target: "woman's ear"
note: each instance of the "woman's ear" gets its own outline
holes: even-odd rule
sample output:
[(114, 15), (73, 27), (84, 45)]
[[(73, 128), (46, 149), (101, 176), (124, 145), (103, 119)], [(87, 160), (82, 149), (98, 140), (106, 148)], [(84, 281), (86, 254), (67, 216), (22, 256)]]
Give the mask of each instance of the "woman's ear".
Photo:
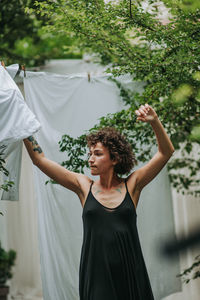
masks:
[(114, 166), (118, 163), (117, 162), (114, 158), (112, 161), (113, 166)]
[(115, 166), (119, 161), (119, 157), (118, 153), (117, 153), (113, 156), (112, 161), (113, 166)]

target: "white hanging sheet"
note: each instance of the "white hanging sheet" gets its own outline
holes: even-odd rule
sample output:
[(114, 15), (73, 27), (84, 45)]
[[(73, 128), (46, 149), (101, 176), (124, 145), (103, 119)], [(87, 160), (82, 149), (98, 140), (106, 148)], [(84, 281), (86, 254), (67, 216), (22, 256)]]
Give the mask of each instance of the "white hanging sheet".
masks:
[(12, 78), (4, 67), (0, 66), (0, 137), (1, 157), (6, 160), (6, 168), (9, 172), (9, 176), (2, 175), (1, 182), (4, 182), (5, 180), (14, 181), (15, 184), (10, 188), (9, 192), (1, 191), (1, 199), (6, 200), (18, 200), (18, 189), (20, 173), (21, 162), (22, 140), (36, 132), (40, 127), (39, 123), (35, 117), (26, 104), (20, 91), (13, 79), (18, 69), (18, 65), (15, 65), (9, 69), (11, 70)]
[[(35, 114), (42, 125), (42, 129), (34, 135), (47, 157), (59, 163), (67, 159), (66, 154), (59, 152), (58, 142), (63, 134), (68, 134), (77, 137), (93, 126), (101, 116), (121, 110), (123, 106), (118, 89), (114, 83), (107, 80), (107, 76), (92, 76), (89, 83), (86, 75), (80, 74), (69, 76), (51, 74), (27, 72), (27, 76), (24, 80), (25, 93), (27, 102), (30, 108)], [(79, 265), (82, 240), (82, 208), (78, 197), (70, 191), (59, 185), (44, 184), (49, 178), (33, 165), (35, 177), (38, 212), (39, 241), (41, 265), (41, 274), (43, 286), (44, 300), (78, 300), (78, 285)], [(145, 189), (142, 193), (138, 207), (138, 224), (142, 247), (145, 259), (156, 300), (180, 290), (180, 280), (175, 277), (179, 272), (178, 259), (171, 264), (158, 256), (156, 249), (165, 233), (174, 231), (170, 184), (165, 167), (156, 178)], [(126, 84), (130, 85), (131, 81), (126, 80)]]

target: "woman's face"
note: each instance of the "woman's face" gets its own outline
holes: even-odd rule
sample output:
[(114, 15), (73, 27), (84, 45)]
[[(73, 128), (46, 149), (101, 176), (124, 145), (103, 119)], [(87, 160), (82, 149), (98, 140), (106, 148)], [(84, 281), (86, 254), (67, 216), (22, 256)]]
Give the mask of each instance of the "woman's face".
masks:
[(100, 175), (105, 174), (111, 170), (113, 170), (115, 163), (116, 165), (115, 161), (111, 160), (109, 150), (105, 147), (103, 146), (101, 142), (98, 142), (95, 146), (91, 146), (90, 148), (89, 157), (89, 165), (91, 170), (91, 174), (94, 175)]

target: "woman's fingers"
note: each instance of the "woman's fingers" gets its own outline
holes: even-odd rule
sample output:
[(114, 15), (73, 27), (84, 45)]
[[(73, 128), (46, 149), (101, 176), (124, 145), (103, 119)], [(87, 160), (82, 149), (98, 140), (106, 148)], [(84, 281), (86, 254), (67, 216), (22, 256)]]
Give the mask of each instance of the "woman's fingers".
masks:
[(139, 110), (137, 110), (134, 112), (138, 115), (140, 115), (140, 114)]
[(145, 105), (140, 105), (140, 106), (136, 111), (135, 109), (135, 113), (136, 113), (138, 117), (137, 116), (137, 120), (140, 120), (146, 122), (150, 122), (156, 118), (157, 116), (157, 115), (152, 107), (146, 103)]
[(140, 109), (139, 110), (142, 114), (147, 115), (147, 111), (143, 105), (142, 105)]
[(137, 115), (140, 115), (141, 114), (146, 116), (148, 113), (150, 109), (150, 106), (146, 103), (145, 105), (141, 105), (139, 109), (135, 111)]
[(145, 105), (141, 105), (135, 112), (136, 113), (138, 117), (137, 116), (137, 120), (141, 120), (141, 121), (145, 122), (147, 121), (146, 117), (147, 117), (149, 110), (150, 112), (151, 107), (146, 103)]
[(139, 108), (139, 112), (142, 114), (147, 115), (147, 111), (148, 112), (144, 107), (145, 106), (142, 106)]
[(141, 106), (145, 111), (147, 114), (150, 109), (150, 106), (147, 104), (146, 103), (144, 107), (144, 105)]

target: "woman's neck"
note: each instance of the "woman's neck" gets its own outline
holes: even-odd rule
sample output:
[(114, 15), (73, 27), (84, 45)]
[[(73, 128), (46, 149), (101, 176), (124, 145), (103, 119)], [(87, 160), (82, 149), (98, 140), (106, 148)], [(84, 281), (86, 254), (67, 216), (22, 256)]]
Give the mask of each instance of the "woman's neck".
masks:
[(110, 173), (106, 174), (100, 175), (99, 181), (96, 182), (103, 188), (106, 189), (111, 189), (111, 188), (116, 186), (123, 181), (116, 173)]

